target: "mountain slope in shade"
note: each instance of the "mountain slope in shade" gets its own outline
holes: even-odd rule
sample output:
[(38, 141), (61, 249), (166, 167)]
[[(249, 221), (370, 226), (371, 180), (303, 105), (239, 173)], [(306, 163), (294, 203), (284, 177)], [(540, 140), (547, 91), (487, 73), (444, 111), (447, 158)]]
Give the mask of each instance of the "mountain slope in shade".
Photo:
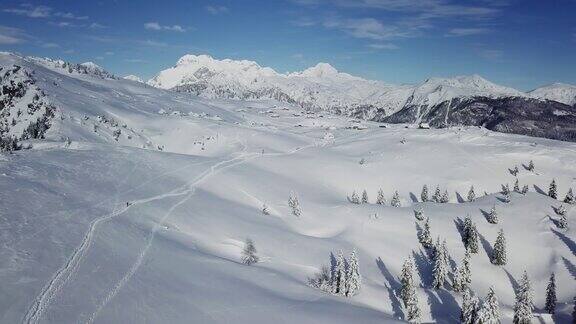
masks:
[(560, 83), (555, 83), (550, 85), (538, 88), (529, 92), (529, 94), (535, 97), (543, 99), (551, 100), (574, 106), (576, 103), (576, 85), (572, 85)]

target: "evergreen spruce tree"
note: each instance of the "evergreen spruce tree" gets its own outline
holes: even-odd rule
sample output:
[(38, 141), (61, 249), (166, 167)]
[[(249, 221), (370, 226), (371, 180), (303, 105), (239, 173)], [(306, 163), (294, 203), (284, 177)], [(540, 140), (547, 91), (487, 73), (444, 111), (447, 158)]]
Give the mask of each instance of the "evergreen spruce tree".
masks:
[(506, 256), (506, 243), (503, 230), (501, 229), (498, 234), (496, 241), (494, 245), (493, 252), (491, 260), (493, 264), (498, 265), (505, 265), (507, 261)]
[(368, 195), (366, 190), (364, 190), (362, 194), (362, 203), (365, 204), (369, 202)]
[(489, 223), (493, 224), (497, 224), (498, 222), (498, 217), (495, 204), (493, 206), (488, 214), (488, 216), (487, 218)]
[(421, 201), (423, 202), (427, 202), (429, 200), (429, 196), (428, 189), (427, 185), (424, 185), (422, 189), (421, 196)]
[(360, 199), (358, 195), (355, 190), (352, 193), (352, 194), (349, 199), (351, 203), (358, 204), (360, 204)]
[(526, 271), (524, 271), (518, 290), (516, 293), (516, 300), (514, 308), (514, 313), (513, 324), (530, 324), (533, 317), (533, 312), (534, 308), (533, 301), (533, 294), (530, 281)]
[(529, 172), (530, 170), (531, 172), (534, 171), (535, 167), (533, 162), (534, 161), (530, 160), (527, 168)]
[(338, 254), (336, 258), (336, 262), (335, 267), (333, 271), (332, 282), (332, 293), (337, 295), (346, 296), (346, 284), (347, 280), (346, 273), (346, 262), (342, 250), (339, 250)]
[(250, 265), (258, 262), (260, 258), (256, 255), (257, 251), (254, 242), (250, 238), (246, 238), (244, 248), (242, 254), (242, 262), (247, 265)]
[(475, 192), (474, 190), (474, 186), (471, 186), (471, 187), (468, 193), (468, 197), (467, 195), (468, 202), (471, 202), (475, 200), (476, 198)]
[(270, 213), (267, 205), (265, 204), (263, 204), (262, 209), (262, 213), (265, 215), (269, 215)]
[(478, 253), (478, 234), (475, 225), (468, 214), (464, 222), (463, 235), (463, 241), (466, 249), (471, 253)]
[(395, 192), (392, 198), (391, 202), (391, 206), (394, 207), (401, 207), (400, 199), (399, 196), (398, 191), (395, 191)]
[(502, 201), (505, 203), (510, 203), (511, 199), (511, 195), (510, 191), (507, 191), (503, 193), (503, 197)]
[(442, 202), (441, 201), (442, 196), (441, 191), (439, 186), (437, 186), (435, 190), (435, 192), (432, 198), (434, 202), (438, 203)]
[(555, 180), (556, 179), (553, 179), (549, 187), (548, 196), (554, 199), (557, 199), (557, 186)]
[(573, 204), (575, 204), (576, 202), (576, 200), (573, 193), (572, 188), (570, 188), (566, 195), (565, 200), (564, 198), (564, 203)]
[(478, 303), (477, 298), (472, 295), (471, 289), (465, 289), (463, 293), (463, 298), (462, 302), (460, 319), (462, 324), (474, 324), (476, 319), (476, 315), (478, 310)]
[(507, 185), (501, 185), (502, 190), (501, 191), (502, 194), (505, 195), (510, 193), (510, 191), (509, 184), (505, 184)]
[(568, 227), (568, 223), (566, 214), (565, 213), (561, 215), (560, 218), (557, 223), (559, 228), (562, 229), (567, 229)]
[(381, 189), (379, 189), (377, 197), (377, 199), (376, 203), (380, 205), (385, 205), (386, 203), (386, 201), (383, 190)]
[(298, 198), (295, 192), (291, 192), (291, 194), (288, 201), (288, 205), (291, 207), (292, 213), (294, 216), (299, 217), (301, 216), (302, 212), (299, 202)]
[(521, 192), (524, 196), (527, 192), (528, 194), (529, 189), (528, 185), (524, 185), (521, 190)]
[(500, 309), (496, 294), (493, 288), (494, 287), (490, 287), (489, 291), (480, 308), (477, 313), (477, 317), (476, 318), (475, 323), (480, 324), (496, 324), (500, 323)]
[(432, 288), (439, 289), (443, 287), (448, 275), (448, 258), (446, 249), (445, 240), (443, 244), (437, 243), (435, 247), (434, 260), (433, 275), (433, 279)]
[(573, 308), (572, 317), (572, 324), (576, 324), (576, 295), (573, 299), (573, 304), (574, 304)]
[(512, 170), (512, 175), (517, 176), (519, 172), (518, 166), (516, 165)]
[(424, 220), (424, 212), (422, 208), (423, 207), (416, 207), (418, 208), (414, 209), (414, 213), (417, 220), (420, 221)]
[(442, 195), (441, 199), (441, 203), (448, 203), (449, 201), (449, 195), (447, 190), (446, 189)]
[(413, 276), (414, 266), (413, 261), (410, 256), (404, 263), (402, 268), (400, 281), (401, 283), (401, 287), (400, 296), (406, 311), (406, 315), (405, 318), (408, 322), (417, 323), (420, 321), (420, 310), (418, 306), (418, 300)]
[(554, 314), (555, 312), (556, 305), (557, 301), (556, 290), (555, 276), (554, 273), (552, 273), (549, 280), (546, 291), (546, 297), (545, 308), (546, 312), (550, 314)]
[(463, 291), (462, 282), (462, 269), (463, 265), (461, 264), (459, 264), (454, 271), (454, 274), (452, 288), (454, 292), (461, 292)]
[(460, 270), (460, 285), (463, 291), (466, 289), (468, 289), (471, 283), (471, 277), (470, 258), (470, 254), (468, 250), (466, 250), (465, 253), (464, 258), (463, 258)]
[(431, 248), (432, 246), (432, 239), (431, 235), (430, 230), (429, 218), (426, 218), (426, 220), (423, 226), (422, 230), (419, 234), (419, 242), (426, 248)]
[(346, 296), (353, 296), (357, 294), (361, 287), (361, 276), (359, 272), (359, 265), (356, 253), (356, 250), (353, 250), (351, 254), (347, 273), (346, 278)]
[(520, 193), (521, 191), (518, 178), (515, 179), (514, 188), (514, 192), (516, 192)]

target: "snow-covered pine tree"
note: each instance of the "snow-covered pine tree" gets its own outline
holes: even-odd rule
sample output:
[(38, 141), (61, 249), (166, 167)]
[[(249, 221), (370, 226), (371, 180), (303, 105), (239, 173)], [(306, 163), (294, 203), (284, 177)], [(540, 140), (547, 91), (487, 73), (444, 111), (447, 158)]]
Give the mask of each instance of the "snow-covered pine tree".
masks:
[(409, 257), (404, 263), (401, 271), (401, 275), (400, 280), (401, 284), (400, 297), (403, 302), (404, 307), (406, 311), (405, 321), (406, 320), (413, 323), (418, 323), (420, 320), (420, 310), (418, 306), (418, 299), (414, 282), (414, 264), (412, 258), (413, 257)]
[(347, 282), (346, 273), (346, 262), (342, 250), (339, 250), (338, 254), (336, 258), (336, 262), (332, 277), (332, 293), (337, 295), (346, 296), (346, 280)]
[(556, 179), (553, 179), (549, 187), (548, 196), (554, 199), (557, 199), (557, 186), (555, 180)]
[(476, 198), (475, 192), (474, 190), (474, 186), (472, 185), (469, 190), (467, 198), (469, 203), (470, 202), (471, 202), (475, 200)]
[(478, 235), (475, 224), (471, 221), (470, 215), (467, 215), (464, 222), (463, 231), (463, 242), (466, 249), (471, 253), (478, 253)]
[(454, 275), (453, 280), (452, 288), (454, 292), (461, 292), (463, 291), (462, 284), (462, 269), (463, 265), (462, 264), (458, 264), (455, 269), (453, 275)]
[(572, 320), (572, 324), (576, 324), (576, 296), (574, 296), (573, 301), (573, 305)]
[(358, 259), (356, 254), (356, 250), (354, 249), (351, 254), (349, 260), (346, 278), (346, 296), (353, 296), (357, 294), (361, 287), (361, 276), (359, 272), (359, 266)]
[(500, 309), (497, 297), (493, 288), (494, 287), (490, 287), (489, 291), (480, 308), (477, 313), (475, 323), (480, 324), (496, 324), (500, 323)]
[(524, 185), (521, 190), (521, 192), (524, 196), (527, 192), (528, 194), (529, 188), (529, 186), (528, 185)]
[(506, 242), (503, 230), (501, 228), (500, 230), (495, 243), (494, 246), (491, 260), (493, 264), (498, 265), (505, 265), (507, 261), (506, 254)]
[(385, 205), (386, 203), (386, 201), (383, 190), (380, 188), (378, 192), (377, 199), (376, 203), (380, 205)]
[(364, 188), (362, 195), (362, 203), (365, 204), (369, 202), (367, 191)]
[(469, 289), (465, 289), (463, 293), (461, 311), (460, 319), (462, 324), (474, 324), (476, 319), (476, 315), (478, 310), (478, 301), (476, 297), (472, 293)]
[(265, 215), (269, 215), (270, 213), (267, 205), (264, 203), (262, 207), (262, 213)]
[(554, 208), (556, 214), (560, 216), (567, 214), (565, 213), (567, 212), (565, 207), (563, 206), (565, 205), (560, 204), (558, 207)]
[(448, 203), (449, 201), (449, 195), (447, 190), (445, 190), (441, 197), (441, 203)]
[(418, 238), (420, 243), (426, 248), (431, 248), (432, 246), (432, 239), (431, 235), (430, 230), (429, 218), (427, 217), (422, 229), (422, 230), (419, 234)]
[(413, 294), (415, 289), (414, 284), (414, 276), (413, 278), (414, 265), (413, 260), (410, 255), (404, 262), (401, 271), (400, 282), (401, 284), (400, 297), (405, 307), (408, 305), (409, 298), (411, 294)]
[(505, 184), (507, 185), (501, 185), (501, 190), (502, 188), (501, 193), (504, 195), (511, 193), (510, 192), (509, 184)]
[(351, 193), (353, 194), (349, 197), (350, 202), (356, 204), (360, 204), (360, 199), (358, 195), (355, 190)]
[(524, 271), (518, 290), (516, 293), (516, 300), (514, 308), (514, 313), (513, 324), (530, 324), (533, 317), (534, 304), (533, 303), (533, 294), (530, 281), (528, 275), (526, 271)]
[(301, 206), (300, 206), (298, 198), (295, 192), (291, 192), (288, 202), (288, 204), (291, 208), (292, 214), (297, 217), (300, 217), (302, 213)]
[(423, 202), (427, 202), (429, 200), (429, 196), (428, 189), (427, 185), (424, 185), (422, 189), (421, 196), (421, 201)]
[(444, 240), (443, 244), (437, 243), (435, 247), (434, 260), (433, 275), (433, 279), (432, 288), (439, 289), (443, 287), (446, 280), (448, 276), (448, 258), (446, 248), (446, 243)]
[(394, 207), (401, 207), (400, 199), (399, 196), (398, 191), (395, 191), (391, 201), (391, 206)]
[(512, 170), (512, 174), (515, 176), (517, 176), (519, 172), (518, 166), (516, 165)]
[(506, 191), (503, 195), (502, 201), (505, 203), (510, 203), (511, 199), (511, 195), (510, 191)]
[(575, 204), (576, 202), (576, 200), (573, 193), (572, 188), (570, 188), (567, 193), (564, 200), (564, 203), (573, 204)]
[(552, 273), (549, 280), (546, 291), (546, 297), (545, 308), (546, 312), (550, 314), (554, 314), (555, 312), (556, 305), (557, 301), (556, 290), (555, 275), (556, 274)]
[(518, 192), (518, 194), (521, 190), (520, 189), (519, 181), (517, 177), (515, 180), (513, 191), (514, 189), (514, 192)]
[(530, 160), (527, 168), (529, 172), (530, 170), (531, 172), (534, 171), (535, 167), (533, 162), (534, 161)]
[(493, 206), (489, 212), (487, 216), (487, 219), (489, 223), (493, 224), (497, 224), (498, 222), (498, 217), (495, 204)]
[(248, 238), (245, 241), (244, 248), (242, 252), (242, 262), (247, 265), (250, 265), (258, 262), (260, 258), (256, 255), (257, 251), (255, 247), (255, 245), (252, 239)]
[(433, 201), (440, 204), (442, 196), (441, 191), (439, 186), (437, 186), (435, 190), (435, 192), (432, 198)]
[(560, 215), (560, 219), (559, 219), (557, 224), (560, 229), (567, 229), (568, 227), (568, 223), (566, 213), (562, 213), (564, 214)]
[(420, 221), (424, 220), (424, 212), (422, 208), (423, 207), (416, 207), (414, 210), (414, 212), (416, 219)]
[(470, 258), (470, 254), (468, 250), (466, 250), (465, 253), (464, 257), (462, 261), (460, 277), (461, 279), (460, 284), (462, 288), (462, 291), (469, 288), (469, 287), (471, 283), (471, 277)]

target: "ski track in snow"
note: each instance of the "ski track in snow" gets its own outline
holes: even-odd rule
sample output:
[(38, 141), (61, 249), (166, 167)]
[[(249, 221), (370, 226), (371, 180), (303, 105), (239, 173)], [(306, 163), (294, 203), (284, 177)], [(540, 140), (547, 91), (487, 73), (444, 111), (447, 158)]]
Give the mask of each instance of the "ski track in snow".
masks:
[[(167, 198), (185, 195), (188, 196), (173, 206), (169, 211), (153, 228), (147, 243), (137, 260), (126, 275), (107, 296), (102, 304), (98, 306), (97, 311), (89, 318), (88, 323), (93, 322), (97, 315), (130, 279), (142, 263), (147, 252), (151, 246), (154, 236), (160, 227), (170, 215), (175, 208), (185, 202), (195, 191), (196, 185), (222, 170), (245, 162), (255, 157), (263, 155), (259, 153), (246, 153), (247, 146), (241, 142), (242, 149), (238, 151), (239, 155), (230, 159), (216, 163), (191, 182), (166, 193), (133, 201), (130, 205), (119, 209), (115, 206), (112, 213), (97, 218), (92, 221), (82, 241), (62, 267), (58, 269), (41, 291), (27, 311), (22, 322), (27, 324), (38, 323), (55, 298), (78, 269), (92, 244), (95, 233), (99, 225), (121, 215), (133, 206)], [(289, 155), (318, 144), (314, 143), (283, 153), (268, 153), (262, 156), (277, 156)], [(116, 187), (115, 201), (117, 202), (119, 194)], [(165, 174), (174, 173), (173, 169)], [(164, 173), (156, 178), (164, 177)]]
[[(149, 249), (151, 248), (155, 235), (162, 225), (168, 218), (176, 208), (186, 202), (189, 198), (193, 196), (196, 190), (198, 184), (221, 171), (244, 163), (254, 158), (262, 156), (278, 156), (291, 155), (307, 148), (317, 146), (317, 142), (313, 144), (302, 146), (288, 152), (280, 153), (271, 153), (263, 155), (259, 153), (242, 154), (238, 157), (228, 160), (220, 162), (214, 165), (195, 180), (189, 184), (188, 195), (171, 207), (162, 219), (156, 223), (152, 230), (145, 246), (138, 256), (136, 261), (125, 275), (115, 286), (104, 299), (102, 303), (98, 306), (96, 310), (89, 318), (86, 322), (88, 324), (94, 322), (98, 315), (104, 308), (121, 290), (126, 283), (128, 283), (139, 268), (143, 262)], [(226, 165), (222, 167), (221, 165)]]

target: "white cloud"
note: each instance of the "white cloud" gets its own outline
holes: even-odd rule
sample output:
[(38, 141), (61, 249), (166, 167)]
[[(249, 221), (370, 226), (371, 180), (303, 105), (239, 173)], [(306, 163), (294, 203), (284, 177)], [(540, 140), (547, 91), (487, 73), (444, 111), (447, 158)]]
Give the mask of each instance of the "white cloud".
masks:
[(397, 45), (389, 43), (376, 43), (374, 44), (369, 44), (368, 47), (379, 50), (395, 50), (400, 48)]
[(503, 51), (496, 49), (479, 49), (478, 51), (478, 55), (483, 58), (488, 60), (497, 61), (501, 59), (503, 55)]
[(473, 35), (485, 34), (490, 32), (490, 30), (486, 28), (456, 28), (449, 30), (445, 36), (452, 37), (470, 36)]
[(204, 8), (208, 11), (208, 12), (214, 15), (216, 15), (226, 13), (229, 11), (227, 7), (226, 6), (216, 5), (209, 5)]
[(102, 29), (107, 28), (107, 27), (101, 24), (94, 22), (92, 23), (91, 23), (88, 27), (92, 29)]
[(10, 45), (17, 44), (25, 42), (26, 35), (23, 30), (16, 28), (4, 26), (0, 25), (0, 44), (5, 45)]
[(168, 45), (165, 43), (156, 41), (148, 39), (149, 40), (137, 41), (136, 41), (138, 44), (147, 46), (156, 47), (165, 47)]
[(108, 51), (104, 53), (105, 55), (110, 56), (114, 55), (115, 53), (111, 51)]
[(396, 26), (390, 26), (382, 24), (379, 20), (372, 18), (348, 19), (332, 18), (324, 21), (324, 26), (327, 28), (333, 28), (340, 29), (352, 36), (358, 38), (364, 38), (376, 40), (383, 40), (404, 37), (409, 37), (413, 35), (413, 31), (409, 29), (403, 29)]
[(82, 20), (86, 20), (90, 17), (86, 16), (79, 16), (70, 12), (64, 12), (54, 11), (52, 7), (42, 5), (22, 4), (17, 8), (9, 8), (2, 10), (5, 12), (25, 16), (32, 18), (43, 18), (56, 17), (65, 19)]
[(35, 6), (28, 4), (23, 4), (18, 8), (11, 8), (2, 10), (5, 12), (11, 13), (19, 15), (22, 15), (33, 18), (46, 18), (51, 16), (52, 12), (52, 8), (45, 6)]
[(157, 22), (149, 22), (144, 24), (144, 28), (148, 30), (153, 30), (160, 31), (162, 30), (180, 32), (184, 32), (187, 30), (179, 25), (171, 25), (173, 26), (166, 25), (162, 25)]
[(49, 42), (45, 42), (47, 43), (43, 43), (42, 42), (41, 47), (46, 48), (58, 48), (61, 46), (55, 43)]

